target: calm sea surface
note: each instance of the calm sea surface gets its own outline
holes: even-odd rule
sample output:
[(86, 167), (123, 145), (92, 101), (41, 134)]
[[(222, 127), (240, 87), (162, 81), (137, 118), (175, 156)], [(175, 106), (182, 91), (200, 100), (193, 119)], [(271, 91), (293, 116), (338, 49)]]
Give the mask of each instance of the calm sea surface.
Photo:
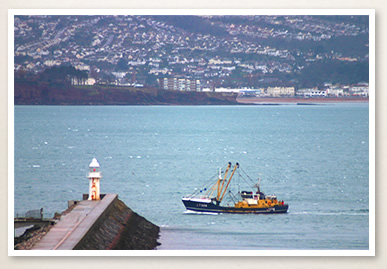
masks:
[[(304, 106), (287, 105), (279, 106), (15, 106), (15, 163), (14, 196), (15, 214), (22, 214), (29, 210), (43, 208), (45, 217), (52, 217), (55, 212), (61, 212), (66, 209), (68, 200), (80, 200), (83, 193), (88, 193), (87, 167), (94, 156), (100, 162), (103, 175), (101, 186), (101, 193), (115, 193), (132, 209), (152, 222), (161, 227), (160, 249), (232, 249), (238, 250), (283, 249), (345, 249), (352, 250), (369, 249), (369, 104), (338, 104), (334, 105)], [(215, 215), (187, 213), (181, 201), (182, 197), (200, 187), (229, 162), (239, 162), (242, 169), (253, 179), (262, 178), (261, 189), (267, 194), (274, 194), (289, 204), (289, 213), (277, 215)]]

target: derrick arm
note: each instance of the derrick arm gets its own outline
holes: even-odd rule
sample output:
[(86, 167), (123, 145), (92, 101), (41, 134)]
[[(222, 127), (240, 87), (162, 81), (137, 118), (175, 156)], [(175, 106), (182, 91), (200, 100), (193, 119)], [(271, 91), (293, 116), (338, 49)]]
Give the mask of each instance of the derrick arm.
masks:
[(226, 192), (230, 182), (231, 182), (231, 180), (237, 168), (239, 167), (239, 163), (236, 163), (236, 164), (229, 179), (227, 184), (223, 192), (222, 196), (219, 201), (220, 202), (221, 202)]
[[(220, 182), (218, 180), (218, 186), (217, 199), (215, 200), (220, 201), (220, 196), (222, 192), (225, 180), (226, 180), (227, 174), (229, 170), (229, 169), (231, 166), (231, 162), (229, 162), (224, 176), (222, 185), (219, 189)], [(220, 178), (219, 179), (220, 181)]]

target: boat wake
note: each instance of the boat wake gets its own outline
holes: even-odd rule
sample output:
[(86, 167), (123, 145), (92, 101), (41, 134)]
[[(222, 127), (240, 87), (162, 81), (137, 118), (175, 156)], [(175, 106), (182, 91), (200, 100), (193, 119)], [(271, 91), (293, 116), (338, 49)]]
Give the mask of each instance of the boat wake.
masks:
[(289, 212), (290, 214), (297, 215), (319, 215), (336, 216), (340, 215), (357, 216), (367, 216), (369, 215), (369, 211), (366, 209), (362, 210), (358, 210), (342, 211), (318, 211), (314, 212), (310, 211)]
[(184, 214), (188, 214), (203, 215), (218, 215), (222, 213), (206, 212), (200, 212), (189, 210), (187, 210), (182, 213)]

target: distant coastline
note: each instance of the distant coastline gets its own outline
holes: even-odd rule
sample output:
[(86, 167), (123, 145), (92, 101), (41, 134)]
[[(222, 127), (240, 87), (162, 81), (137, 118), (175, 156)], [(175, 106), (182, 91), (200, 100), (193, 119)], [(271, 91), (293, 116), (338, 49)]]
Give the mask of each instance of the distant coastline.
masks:
[(240, 97), (235, 93), (203, 92), (177, 91), (171, 91), (153, 88), (140, 88), (113, 86), (83, 86), (43, 85), (23, 84), (15, 83), (14, 96), (14, 104), (17, 105), (264, 105), (287, 104), (316, 104), (339, 103), (365, 103), (369, 101), (369, 97), (316, 97), (312, 98), (290, 97)]

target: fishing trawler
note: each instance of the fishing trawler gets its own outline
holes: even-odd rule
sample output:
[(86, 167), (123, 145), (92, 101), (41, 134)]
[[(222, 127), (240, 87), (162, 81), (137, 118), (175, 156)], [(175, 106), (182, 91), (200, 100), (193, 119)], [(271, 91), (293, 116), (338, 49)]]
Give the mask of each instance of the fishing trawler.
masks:
[[(230, 190), (230, 183), (237, 169), (240, 170), (239, 165), (237, 162), (232, 170), (229, 178), (227, 180), (227, 175), (232, 165), (229, 162), (223, 176), (222, 175), (222, 171), (220, 168), (219, 175), (215, 182), (209, 188), (205, 187), (188, 196), (183, 197), (182, 200), (187, 210), (191, 211), (207, 213), (246, 213), (261, 214), (286, 213), (288, 209), (288, 204), (285, 204), (284, 201), (279, 201), (275, 195), (265, 195), (260, 189), (260, 180), (251, 187), (256, 188), (254, 191), (238, 191), (236, 195)], [(251, 182), (251, 180), (246, 173), (243, 178), (247, 177)], [(237, 174), (242, 177), (241, 173)], [(226, 203), (226, 197), (228, 198)]]

